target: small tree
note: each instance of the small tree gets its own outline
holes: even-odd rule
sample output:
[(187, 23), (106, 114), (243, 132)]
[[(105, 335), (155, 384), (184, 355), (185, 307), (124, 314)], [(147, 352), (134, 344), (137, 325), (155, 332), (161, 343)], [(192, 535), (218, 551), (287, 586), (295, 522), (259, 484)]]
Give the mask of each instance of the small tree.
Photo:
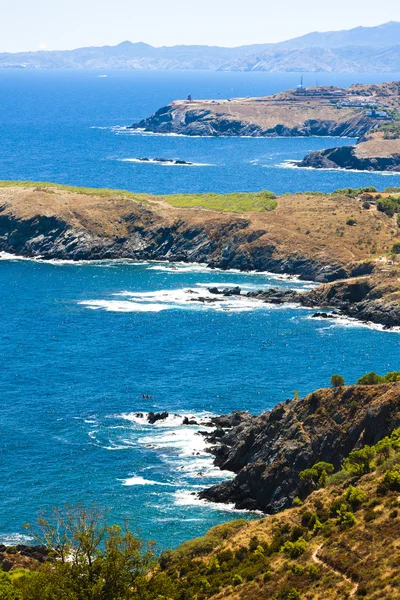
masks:
[(393, 244), (392, 249), (392, 253), (395, 254), (400, 254), (400, 242), (397, 242)]
[(337, 388), (344, 386), (345, 382), (343, 376), (337, 374), (333, 374), (330, 381), (332, 387)]
[(108, 526), (106, 522), (106, 514), (98, 508), (67, 507), (63, 510), (55, 509), (38, 519), (36, 526), (28, 527), (34, 538), (41, 544), (46, 545), (55, 559), (53, 562), (45, 564), (29, 578), (21, 580), (22, 595), (30, 600), (44, 600), (43, 589), (48, 599), (67, 600), (89, 599), (94, 600), (114, 600), (121, 598), (142, 598), (149, 584), (148, 574), (153, 566), (153, 553), (150, 545), (146, 547), (126, 527)]
[(343, 464), (343, 470), (353, 475), (357, 476), (361, 476), (370, 472), (372, 467), (372, 463), (375, 457), (376, 453), (374, 448), (367, 445), (362, 448), (363, 449), (352, 451), (349, 455), (345, 460)]

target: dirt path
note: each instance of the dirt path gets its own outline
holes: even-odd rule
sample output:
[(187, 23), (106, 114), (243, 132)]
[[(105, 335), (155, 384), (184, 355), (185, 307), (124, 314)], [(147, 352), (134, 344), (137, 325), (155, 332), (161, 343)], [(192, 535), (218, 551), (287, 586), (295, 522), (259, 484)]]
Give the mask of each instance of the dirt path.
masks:
[(314, 563), (321, 565), (327, 568), (339, 576), (345, 581), (353, 586), (350, 592), (349, 597), (353, 597), (356, 595), (359, 585), (358, 583), (354, 583), (351, 579), (339, 571), (330, 566), (330, 565), (318, 557), (318, 553), (324, 544), (320, 544), (314, 551), (312, 555), (312, 559)]

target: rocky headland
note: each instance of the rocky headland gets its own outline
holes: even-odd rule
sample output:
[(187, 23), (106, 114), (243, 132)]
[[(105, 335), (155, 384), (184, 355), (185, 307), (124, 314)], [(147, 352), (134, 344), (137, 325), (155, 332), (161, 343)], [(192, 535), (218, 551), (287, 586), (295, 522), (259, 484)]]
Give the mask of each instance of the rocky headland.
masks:
[(236, 473), (234, 478), (216, 485), (200, 493), (200, 497), (213, 502), (234, 503), (236, 508), (262, 511), (268, 513), (274, 513), (291, 506), (295, 497), (305, 498), (307, 490), (298, 474), (320, 461), (332, 463), (336, 471), (350, 452), (366, 445), (374, 445), (400, 425), (400, 382), (380, 385), (357, 385), (332, 389), (321, 389), (302, 399), (296, 399), (279, 404), (270, 411), (258, 416), (240, 413), (240, 423), (227, 429), (219, 427), (211, 434), (205, 434), (209, 442), (213, 444), (210, 451), (215, 457), (215, 463), (218, 467)]
[[(263, 137), (285, 136), (289, 137), (328, 136), (337, 136), (360, 137), (378, 123), (377, 119), (351, 104), (358, 97), (355, 91), (331, 87), (311, 88), (305, 94), (292, 90), (271, 96), (255, 98), (237, 98), (225, 100), (178, 100), (162, 108), (150, 117), (132, 125), (131, 128), (155, 133), (170, 133), (193, 136), (240, 136)], [(351, 100), (349, 104), (338, 107), (337, 103), (346, 101)]]
[[(324, 284), (311, 291), (303, 293), (262, 290), (250, 296), (266, 302), (294, 302), (311, 307), (334, 308), (349, 316), (389, 326), (400, 325), (400, 295), (398, 258), (392, 252), (400, 237), (395, 213), (381, 212), (373, 202), (365, 204), (362, 193), (343, 190), (331, 195), (313, 194), (284, 195), (276, 198), (266, 192), (258, 194), (155, 196), (105, 190), (86, 190), (46, 184), (18, 184), (10, 182), (0, 185), (0, 251), (32, 258), (80, 260), (121, 259), (178, 261), (203, 263), (212, 268), (266, 271), (292, 275)], [(229, 294), (241, 292), (230, 289)]]
[(134, 124), (130, 128), (155, 133), (207, 136), (293, 137), (322, 136), (344, 136), (358, 138), (358, 143), (354, 146), (338, 147), (309, 153), (297, 166), (302, 167), (380, 171), (400, 171), (400, 120), (399, 81), (374, 85), (358, 84), (345, 89), (331, 87), (299, 88), (267, 97), (253, 98), (239, 98), (224, 100), (181, 100), (173, 102), (146, 119)]

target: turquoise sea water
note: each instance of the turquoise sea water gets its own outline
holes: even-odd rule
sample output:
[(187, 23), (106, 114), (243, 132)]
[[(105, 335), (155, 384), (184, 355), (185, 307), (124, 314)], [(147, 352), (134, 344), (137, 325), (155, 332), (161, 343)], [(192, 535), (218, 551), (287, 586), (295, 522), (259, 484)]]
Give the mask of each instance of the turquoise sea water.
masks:
[[(130, 519), (146, 539), (157, 539), (161, 547), (172, 546), (236, 515), (230, 508), (199, 504), (190, 493), (218, 481), (224, 475), (214, 469), (196, 427), (182, 427), (182, 415), (207, 416), (244, 408), (258, 414), (299, 391), (301, 395), (328, 383), (332, 372), (340, 372), (349, 383), (371, 369), (381, 372), (400, 368), (399, 333), (382, 331), (350, 322), (311, 320), (312, 311), (289, 306), (281, 308), (232, 299), (216, 306), (190, 301), (211, 285), (240, 285), (246, 289), (275, 285), (303, 288), (311, 285), (268, 275), (213, 271), (201, 266), (121, 262), (85, 264), (49, 263), (3, 258), (0, 262), (0, 457), (0, 541), (11, 543), (25, 538), (22, 524), (33, 520), (40, 509), (75, 501), (94, 502), (111, 509), (112, 520)], [(303, 171), (278, 166), (287, 158), (300, 158), (307, 150), (337, 143), (326, 139), (224, 140), (128, 135), (122, 127), (146, 115), (171, 99), (191, 93), (202, 97), (270, 93), (297, 83), (297, 75), (173, 73), (108, 73), (107, 79), (90, 72), (29, 72), (1, 71), (0, 75), (1, 95), (0, 178), (51, 180), (69, 184), (116, 187), (149, 192), (196, 191), (332, 189), (349, 185), (400, 185), (400, 176)], [(145, 156), (178, 158), (217, 166), (181, 168), (123, 162), (119, 159)], [(134, 413), (167, 410), (172, 414), (167, 422), (152, 427)], [(351, 83), (351, 76), (324, 76), (320, 83)], [(364, 81), (379, 80), (366, 75)]]

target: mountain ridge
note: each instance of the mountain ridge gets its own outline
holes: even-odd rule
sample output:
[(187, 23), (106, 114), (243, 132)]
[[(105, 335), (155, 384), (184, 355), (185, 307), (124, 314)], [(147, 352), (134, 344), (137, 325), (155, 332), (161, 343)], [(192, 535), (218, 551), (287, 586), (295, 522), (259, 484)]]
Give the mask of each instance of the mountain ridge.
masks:
[(313, 32), (291, 39), (276, 43), (266, 43), (227, 47), (200, 45), (181, 45), (156, 47), (144, 42), (132, 42), (126, 40), (114, 46), (109, 45), (84, 47), (71, 50), (41, 50), (32, 52), (0, 53), (0, 68), (65, 69), (199, 69), (228, 71), (305, 72), (364, 72), (368, 71), (385, 72), (400, 72), (400, 23), (392, 21), (373, 27), (358, 27), (348, 30), (324, 32)]

